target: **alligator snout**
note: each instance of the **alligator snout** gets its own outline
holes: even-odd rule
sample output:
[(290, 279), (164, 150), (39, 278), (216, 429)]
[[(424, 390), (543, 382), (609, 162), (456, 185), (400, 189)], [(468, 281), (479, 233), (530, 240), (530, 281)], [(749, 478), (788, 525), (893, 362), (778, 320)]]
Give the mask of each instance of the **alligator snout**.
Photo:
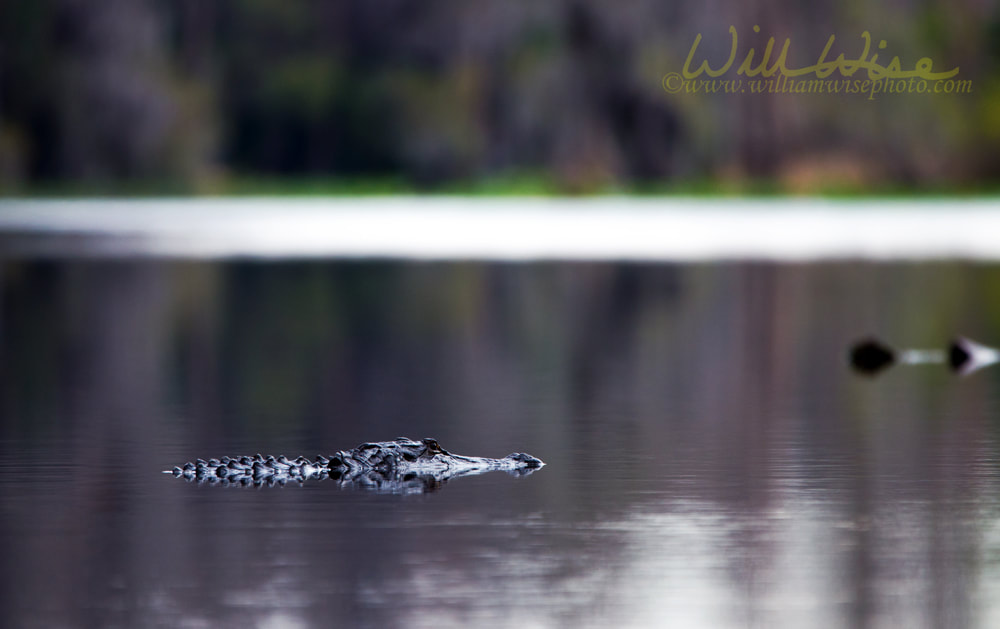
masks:
[(533, 456), (526, 453), (513, 453), (504, 458), (516, 462), (521, 467), (528, 469), (534, 469), (539, 468), (545, 465), (543, 461)]

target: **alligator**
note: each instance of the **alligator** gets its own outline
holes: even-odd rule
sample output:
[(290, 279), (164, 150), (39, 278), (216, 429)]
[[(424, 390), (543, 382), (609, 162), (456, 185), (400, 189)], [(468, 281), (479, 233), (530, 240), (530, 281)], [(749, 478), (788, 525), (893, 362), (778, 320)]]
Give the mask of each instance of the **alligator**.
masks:
[(205, 484), (248, 486), (282, 486), (290, 482), (301, 483), (313, 479), (332, 479), (344, 487), (355, 487), (383, 493), (424, 493), (436, 490), (451, 478), (494, 471), (504, 471), (517, 476), (527, 475), (545, 465), (540, 459), (525, 453), (513, 453), (501, 459), (462, 456), (445, 451), (435, 439), (427, 438), (417, 441), (402, 436), (392, 441), (364, 443), (352, 449), (310, 459), (300, 456), (292, 461), (283, 455), (278, 457), (261, 455), (199, 459), (163, 472), (190, 481)]

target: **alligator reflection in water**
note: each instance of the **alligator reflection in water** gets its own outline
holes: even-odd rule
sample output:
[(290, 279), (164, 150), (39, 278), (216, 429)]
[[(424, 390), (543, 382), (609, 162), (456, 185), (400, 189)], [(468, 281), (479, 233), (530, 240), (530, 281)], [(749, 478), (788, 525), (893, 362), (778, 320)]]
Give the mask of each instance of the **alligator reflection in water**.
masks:
[(282, 486), (290, 482), (302, 483), (314, 479), (332, 479), (342, 486), (359, 488), (385, 493), (426, 493), (437, 489), (452, 478), (494, 471), (504, 471), (517, 476), (527, 475), (545, 465), (540, 459), (524, 453), (513, 453), (502, 459), (463, 456), (452, 454), (441, 448), (436, 440), (428, 438), (418, 441), (403, 437), (393, 441), (366, 443), (350, 450), (340, 451), (329, 457), (321, 456), (311, 460), (301, 456), (296, 459), (259, 455), (222, 458), (189, 462), (164, 472), (187, 480), (205, 484), (239, 486)]
[(850, 363), (854, 369), (867, 375), (874, 375), (897, 363), (910, 365), (927, 364), (947, 364), (957, 374), (966, 375), (1000, 361), (1000, 350), (982, 345), (960, 336), (950, 343), (945, 351), (917, 349), (897, 351), (876, 339), (866, 339), (853, 346), (850, 353)]

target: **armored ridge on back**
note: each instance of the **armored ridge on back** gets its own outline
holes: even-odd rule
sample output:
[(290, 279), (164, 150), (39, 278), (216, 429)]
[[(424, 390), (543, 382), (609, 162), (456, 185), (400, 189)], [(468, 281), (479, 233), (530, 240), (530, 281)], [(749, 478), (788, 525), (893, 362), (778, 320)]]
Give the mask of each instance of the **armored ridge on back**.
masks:
[(441, 448), (436, 440), (428, 438), (418, 441), (407, 438), (399, 438), (393, 441), (366, 443), (350, 450), (341, 451), (329, 457), (321, 456), (311, 460), (301, 456), (293, 460), (280, 456), (245, 456), (193, 461), (164, 472), (190, 481), (228, 485), (283, 485), (291, 481), (303, 482), (307, 480), (331, 478), (342, 484), (394, 493), (434, 490), (450, 478), (493, 471), (505, 471), (516, 476), (529, 474), (545, 465), (540, 459), (524, 453), (513, 453), (502, 459), (471, 457), (452, 454)]

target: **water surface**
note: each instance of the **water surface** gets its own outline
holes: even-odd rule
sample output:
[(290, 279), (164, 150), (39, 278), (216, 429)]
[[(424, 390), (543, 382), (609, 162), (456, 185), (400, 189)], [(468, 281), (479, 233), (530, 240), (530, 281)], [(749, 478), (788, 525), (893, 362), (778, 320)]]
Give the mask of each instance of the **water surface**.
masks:
[[(5, 627), (452, 627), (648, 627), (988, 627), (1000, 624), (1000, 371), (984, 370), (961, 379), (937, 365), (901, 366), (869, 379), (846, 369), (846, 349), (859, 337), (874, 334), (899, 347), (942, 347), (956, 333), (996, 344), (1000, 338), (1000, 266), (958, 263), (574, 263), (185, 261), (10, 257), (0, 264), (0, 623)], [(263, 489), (199, 486), (159, 472), (191, 458), (260, 452), (309, 456), (403, 435), (435, 438), (454, 453), (496, 457), (523, 450), (546, 460), (547, 467), (522, 479), (499, 473), (456, 479), (434, 492), (413, 496), (380, 495), (323, 482)]]

